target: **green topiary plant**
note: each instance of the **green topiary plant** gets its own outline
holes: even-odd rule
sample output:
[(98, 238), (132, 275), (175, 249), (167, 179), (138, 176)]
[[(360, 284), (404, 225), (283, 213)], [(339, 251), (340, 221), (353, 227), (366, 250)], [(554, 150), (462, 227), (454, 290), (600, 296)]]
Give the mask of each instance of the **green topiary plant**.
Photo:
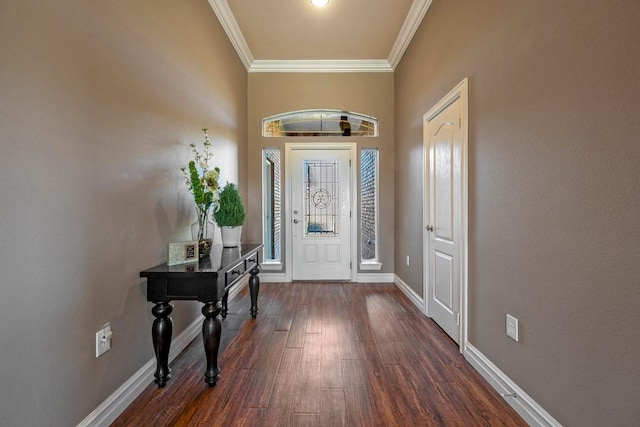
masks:
[(222, 227), (226, 226), (230, 226), (230, 227), (243, 225), (246, 215), (243, 203), (237, 185), (231, 183), (227, 183), (220, 193), (218, 203), (218, 208), (214, 213), (214, 217), (218, 225)]

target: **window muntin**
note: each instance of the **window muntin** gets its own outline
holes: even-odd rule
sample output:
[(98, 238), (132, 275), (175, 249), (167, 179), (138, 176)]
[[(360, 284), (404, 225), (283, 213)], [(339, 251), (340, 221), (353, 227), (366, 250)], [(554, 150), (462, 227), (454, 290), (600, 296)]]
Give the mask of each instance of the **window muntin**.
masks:
[(357, 113), (334, 110), (301, 110), (268, 117), (263, 120), (263, 137), (290, 137), (313, 136), (345, 136), (374, 137), (378, 136), (378, 120), (373, 117)]

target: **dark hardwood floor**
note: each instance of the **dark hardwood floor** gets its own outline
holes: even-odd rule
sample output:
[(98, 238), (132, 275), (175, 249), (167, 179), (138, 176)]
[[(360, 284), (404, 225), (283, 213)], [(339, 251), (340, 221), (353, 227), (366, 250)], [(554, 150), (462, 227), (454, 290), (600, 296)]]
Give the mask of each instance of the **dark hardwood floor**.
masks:
[(199, 336), (172, 364), (172, 378), (162, 390), (151, 384), (112, 425), (117, 426), (457, 426), (527, 426), (524, 422), (487, 382), (465, 361), (454, 342), (433, 322), (420, 313), (410, 301), (392, 284), (305, 283), (261, 283), (259, 302), (260, 311), (256, 320), (250, 318), (248, 293), (246, 287), (229, 305), (229, 314), (224, 322), (220, 355), (221, 378), (215, 387), (208, 388), (202, 379), (205, 365), (202, 341)]

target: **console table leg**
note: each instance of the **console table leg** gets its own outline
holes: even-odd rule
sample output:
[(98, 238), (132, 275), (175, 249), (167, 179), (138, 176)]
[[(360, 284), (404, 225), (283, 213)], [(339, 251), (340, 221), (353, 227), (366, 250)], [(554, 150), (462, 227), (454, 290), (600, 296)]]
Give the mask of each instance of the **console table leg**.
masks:
[(221, 335), (222, 322), (220, 314), (222, 306), (220, 301), (216, 302), (206, 302), (201, 311), (205, 317), (202, 330), (205, 353), (207, 363), (207, 367), (204, 375), (206, 383), (211, 387), (216, 385), (217, 381), (220, 377), (220, 370), (218, 366), (218, 357)]
[(258, 275), (260, 271), (257, 266), (250, 271), (249, 286), (251, 302), (251, 307), (250, 311), (252, 318), (256, 318), (258, 311), (258, 307), (257, 302), (258, 298), (260, 281)]
[(155, 378), (154, 382), (160, 387), (165, 387), (167, 380), (171, 377), (170, 373), (171, 371), (168, 365), (168, 360), (171, 342), (173, 325), (170, 315), (174, 306), (166, 302), (155, 303), (155, 305), (152, 309), (152, 313), (156, 318), (153, 323), (152, 328), (152, 339), (154, 347), (154, 351), (156, 356), (157, 366), (154, 376)]
[(228, 289), (224, 294), (222, 298), (222, 306), (221, 315), (223, 319), (225, 319), (227, 315), (228, 311)]

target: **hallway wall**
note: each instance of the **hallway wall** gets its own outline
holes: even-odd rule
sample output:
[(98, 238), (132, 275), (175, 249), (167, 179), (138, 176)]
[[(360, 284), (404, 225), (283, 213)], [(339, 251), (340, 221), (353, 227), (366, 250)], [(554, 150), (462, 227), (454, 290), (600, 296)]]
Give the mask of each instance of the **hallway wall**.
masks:
[[(434, 1), (395, 73), (396, 107), (396, 212), (395, 263), (397, 275), (422, 296), (422, 119), (424, 114), (465, 77), (469, 76), (469, 341), (564, 426), (635, 426), (640, 415), (640, 359), (638, 355), (640, 312), (640, 143), (640, 85), (636, 84), (640, 65), (640, 2), (624, 0), (521, 2), (458, 0)], [(516, 343), (505, 336), (505, 313), (512, 314), (520, 320), (520, 341)], [(408, 268), (401, 262), (408, 253), (415, 262)]]
[[(247, 166), (248, 170), (248, 212), (246, 241), (262, 241), (261, 177), (262, 148), (280, 148), (284, 165), (285, 143), (309, 141), (346, 142), (356, 142), (359, 148), (379, 148), (380, 242), (378, 242), (383, 273), (392, 273), (394, 269), (393, 227), (394, 221), (393, 204), (387, 202), (394, 199), (394, 80), (392, 73), (249, 73), (248, 148)], [(308, 109), (326, 109), (350, 111), (370, 115), (379, 119), (379, 137), (346, 137), (266, 138), (262, 136), (262, 120), (267, 117), (285, 112)], [(291, 220), (289, 214), (283, 211), (283, 221)], [(283, 233), (283, 246), (287, 235)], [(281, 258), (287, 258), (284, 250)], [(283, 186), (286, 178), (283, 172)]]
[[(237, 180), (246, 138), (247, 73), (206, 0), (150, 0), (94, 2), (90, 1), (2, 0), (0, 7), (0, 323), (0, 426), (74, 426), (82, 420), (153, 357), (150, 304), (146, 302), (146, 282), (138, 272), (165, 261), (167, 243), (191, 239), (189, 225), (195, 221), (194, 205), (180, 170), (192, 157), (188, 143), (203, 141), (201, 127), (208, 127), (214, 146), (214, 162), (223, 166), (223, 179)], [(201, 314), (199, 302), (178, 302), (174, 311), (174, 337)], [(111, 351), (95, 359), (95, 333), (109, 320), (114, 333)]]

